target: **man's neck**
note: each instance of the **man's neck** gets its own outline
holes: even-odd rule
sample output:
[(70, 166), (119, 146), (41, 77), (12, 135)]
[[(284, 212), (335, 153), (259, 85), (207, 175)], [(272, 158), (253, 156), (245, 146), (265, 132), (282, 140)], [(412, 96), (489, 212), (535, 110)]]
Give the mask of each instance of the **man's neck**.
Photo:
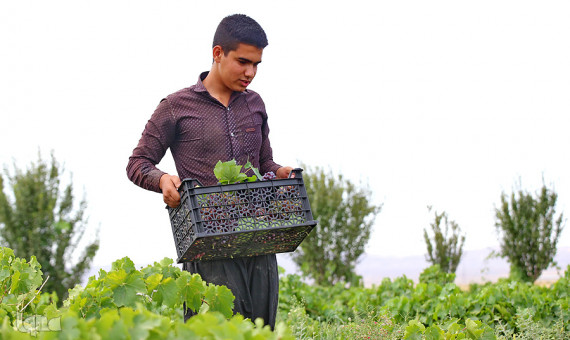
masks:
[(212, 69), (203, 81), (204, 86), (210, 95), (216, 99), (225, 106), (228, 107), (230, 99), (233, 92), (224, 86), (213, 66)]

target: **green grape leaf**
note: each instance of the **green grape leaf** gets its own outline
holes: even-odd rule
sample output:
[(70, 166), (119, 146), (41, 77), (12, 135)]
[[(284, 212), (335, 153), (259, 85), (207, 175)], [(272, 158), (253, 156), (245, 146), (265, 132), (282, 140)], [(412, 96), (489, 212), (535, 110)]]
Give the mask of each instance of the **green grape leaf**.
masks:
[(151, 295), (154, 290), (155, 290), (162, 280), (164, 275), (157, 273), (146, 278), (145, 281), (147, 289), (148, 294)]
[(214, 174), (218, 180), (220, 184), (224, 185), (228, 184), (239, 183), (248, 181), (250, 182), (262, 179), (262, 177), (257, 169), (253, 167), (249, 161), (248, 161), (244, 167), (245, 171), (250, 169), (254, 171), (254, 175), (248, 176), (244, 173), (241, 172), (242, 166), (237, 164), (235, 160), (231, 160), (227, 162), (218, 161), (214, 169)]
[(240, 173), (242, 166), (236, 164), (236, 160), (230, 160), (232, 161), (224, 162), (218, 161), (214, 169), (214, 174), (215, 176), (221, 184), (229, 184), (239, 182), (238, 177)]
[(178, 303), (178, 291), (176, 281), (171, 278), (165, 278), (160, 284), (157, 289), (158, 289), (157, 293), (161, 294), (162, 300), (162, 304), (172, 308)]
[(122, 284), (114, 289), (113, 294), (113, 300), (115, 304), (119, 307), (126, 306), (134, 307), (137, 299), (137, 293), (142, 293), (146, 292), (146, 286), (139, 272), (132, 272), (126, 279)]
[(19, 289), (20, 275), (21, 275), (19, 271), (16, 271), (12, 274), (11, 281), (10, 293), (15, 293), (13, 294), (19, 293)]
[(209, 307), (209, 311), (217, 311), (222, 313), (225, 317), (230, 318), (233, 314), (233, 302), (235, 298), (230, 289), (224, 286), (217, 286), (209, 284), (206, 290), (204, 298)]
[(444, 332), (441, 328), (436, 325), (432, 325), (426, 329), (424, 334), (426, 340), (445, 340)]
[(191, 274), (187, 272), (183, 272), (181, 276), (176, 280), (176, 284), (182, 301), (186, 302), (186, 306), (196, 312), (198, 311), (202, 303), (202, 297), (206, 288), (201, 278), (198, 274)]
[(5, 279), (10, 277), (10, 270), (8, 266), (5, 266), (0, 269), (0, 281), (6, 280)]
[(118, 270), (115, 270), (108, 273), (105, 278), (105, 283), (109, 284), (109, 288), (113, 289), (114, 288), (121, 285), (125, 282), (127, 277), (127, 273), (123, 270), (122, 269)]
[(410, 320), (407, 327), (405, 329), (404, 339), (409, 340), (420, 340), (422, 339), (422, 335), (425, 330), (425, 326), (417, 320)]
[[(245, 170), (250, 169), (254, 172), (255, 176), (248, 177), (250, 181), (261, 180), (262, 180), (263, 176), (260, 173), (258, 169), (253, 166), (249, 160), (248, 161), (243, 168), (247, 169)], [(253, 180), (252, 179), (253, 177)]]
[(123, 258), (116, 261), (112, 263), (112, 269), (113, 271), (118, 270), (123, 270), (127, 273), (129, 273), (133, 271), (136, 271), (134, 264), (130, 258), (126, 257)]
[(467, 333), (471, 338), (475, 339), (479, 339), (483, 333), (484, 331), (481, 327), (481, 323), (476, 321), (470, 320), (472, 319), (467, 318), (465, 321), (466, 329)]

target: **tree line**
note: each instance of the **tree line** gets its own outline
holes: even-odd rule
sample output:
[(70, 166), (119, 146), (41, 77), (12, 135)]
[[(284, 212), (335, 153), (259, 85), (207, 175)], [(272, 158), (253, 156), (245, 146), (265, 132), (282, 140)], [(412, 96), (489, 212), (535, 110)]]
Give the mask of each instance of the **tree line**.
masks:
[[(0, 240), (3, 246), (12, 248), (16, 256), (24, 258), (36, 257), (47, 279), (44, 290), (56, 292), (62, 300), (66, 295), (68, 290), (81, 282), (99, 248), (99, 239), (90, 240), (80, 249), (80, 242), (87, 229), (88, 219), (85, 213), (87, 206), (85, 197), (78, 202), (73, 192), (73, 183), (61, 186), (61, 180), (64, 170), (52, 153), (49, 161), (42, 159), (40, 155), (25, 171), (14, 165), (13, 171), (6, 170), (0, 177)], [(305, 171), (303, 176), (313, 215), (318, 222), (315, 229), (292, 255), (303, 275), (320, 285), (333, 285), (339, 282), (354, 286), (361, 285), (363, 280), (355, 273), (355, 268), (370, 238), (375, 219), (381, 211), (382, 204), (375, 204), (369, 187), (328, 171), (321, 167), (312, 168), (304, 165)], [(493, 255), (507, 259), (511, 266), (511, 278), (527, 282), (534, 282), (544, 270), (555, 263), (557, 244), (565, 223), (562, 213), (556, 213), (557, 193), (543, 183), (542, 188), (534, 194), (523, 189), (521, 184), (511, 193), (501, 193), (499, 206), (495, 210), (495, 226), (499, 236), (501, 249)], [(434, 219), (423, 234), (427, 249), (426, 260), (445, 272), (454, 273), (461, 260), (466, 236), (456, 222), (448, 217), (448, 213), (434, 210)]]

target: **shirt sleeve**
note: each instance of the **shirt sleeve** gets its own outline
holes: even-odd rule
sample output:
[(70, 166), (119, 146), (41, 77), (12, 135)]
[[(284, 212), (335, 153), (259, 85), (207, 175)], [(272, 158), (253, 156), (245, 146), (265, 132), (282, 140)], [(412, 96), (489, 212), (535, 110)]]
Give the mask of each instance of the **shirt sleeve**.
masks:
[(147, 123), (137, 146), (130, 157), (127, 167), (127, 175), (130, 180), (137, 185), (145, 189), (157, 192), (161, 192), (159, 186), (160, 178), (165, 172), (159, 170), (156, 166), (161, 160), (172, 143), (175, 139), (176, 123), (168, 100), (163, 99)]
[(269, 138), (269, 132), (270, 130), (267, 121), (267, 116), (265, 113), (261, 130), (262, 134), (262, 143), (260, 151), (260, 173), (263, 174), (270, 171), (276, 174), (281, 165), (280, 165), (273, 161), (273, 156)]

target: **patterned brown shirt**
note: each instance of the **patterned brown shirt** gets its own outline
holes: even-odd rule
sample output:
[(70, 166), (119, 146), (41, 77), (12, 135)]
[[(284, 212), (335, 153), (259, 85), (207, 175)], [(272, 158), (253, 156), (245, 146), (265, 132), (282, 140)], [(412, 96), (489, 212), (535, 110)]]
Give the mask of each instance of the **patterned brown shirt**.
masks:
[(273, 161), (272, 151), (268, 137), (269, 131), (264, 103), (256, 91), (233, 92), (227, 107), (211, 96), (202, 83), (209, 72), (203, 72), (195, 86), (183, 89), (168, 96), (162, 100), (146, 125), (139, 142), (128, 162), (127, 175), (137, 186), (160, 193), (159, 181), (164, 172), (156, 167), (169, 147), (180, 179), (191, 178), (197, 179), (204, 185), (213, 185), (217, 183), (213, 170), (217, 162), (235, 159), (239, 165), (244, 165), (248, 160), (263, 173), (270, 171), (276, 172), (280, 166)]

